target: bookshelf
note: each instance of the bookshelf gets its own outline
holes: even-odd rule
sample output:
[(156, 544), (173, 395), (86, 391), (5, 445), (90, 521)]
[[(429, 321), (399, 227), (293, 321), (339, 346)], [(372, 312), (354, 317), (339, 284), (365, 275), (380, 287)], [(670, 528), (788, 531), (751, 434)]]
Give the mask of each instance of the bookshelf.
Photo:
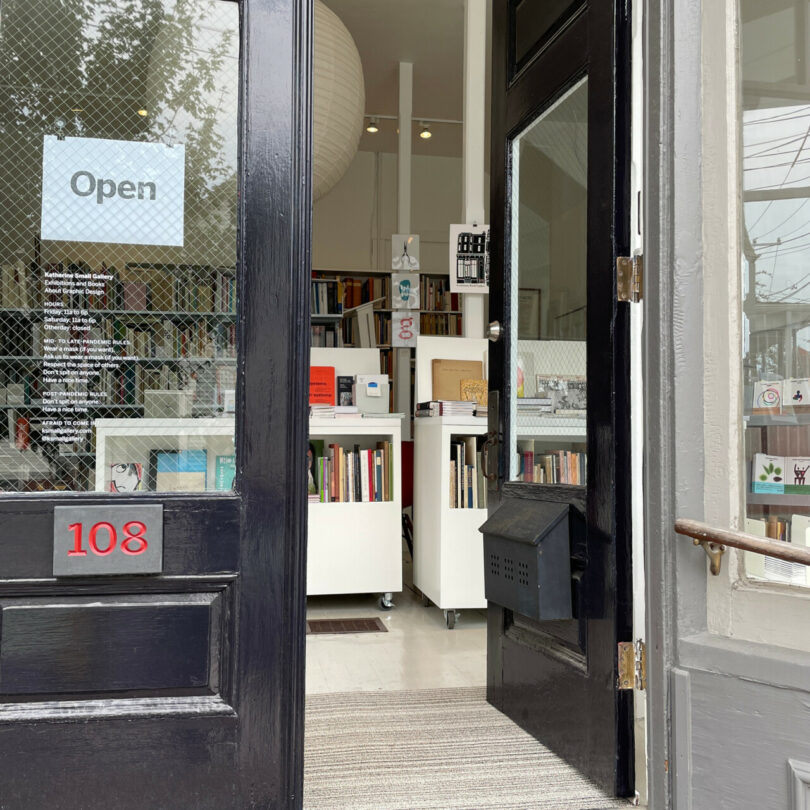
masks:
[(401, 419), (380, 417), (352, 420), (330, 419), (310, 419), (310, 439), (322, 441), (326, 447), (332, 443), (364, 449), (374, 448), (378, 442), (391, 441), (393, 475), (390, 500), (378, 502), (308, 503), (307, 592), (309, 596), (360, 593), (381, 593), (386, 595), (389, 605), (391, 593), (402, 591), (401, 440)]
[[(391, 323), (391, 270), (344, 270), (314, 269), (311, 281), (311, 346), (316, 347), (375, 347), (380, 349), (380, 373), (388, 374), (391, 381), (391, 410), (412, 413), (414, 400), (411, 370), (404, 367), (413, 363), (413, 349), (392, 346)], [(450, 294), (448, 274), (414, 273), (420, 280), (419, 294), (420, 308), (410, 311), (419, 317), (420, 334), (450, 337), (462, 337), (461, 301), (457, 294)], [(406, 429), (405, 438), (410, 438), (410, 430)], [(361, 328), (361, 317), (367, 319)], [(369, 311), (358, 312), (363, 306)]]
[[(25, 429), (23, 453), (36, 453), (50, 470), (47, 476), (38, 471), (38, 486), (78, 490), (93, 489), (95, 441), (91, 424), (114, 417), (123, 422), (146, 415), (146, 394), (150, 391), (187, 391), (190, 412), (169, 415), (212, 418), (229, 409), (229, 393), (236, 388), (236, 274), (234, 268), (193, 265), (127, 263), (117, 268), (103, 264), (95, 269), (80, 261), (31, 266), (16, 275), (3, 270), (0, 287), (0, 362), (4, 366), (0, 386), (0, 407), (7, 415), (9, 443), (18, 441), (12, 429), (22, 421)], [(87, 427), (73, 438), (57, 441), (47, 435), (46, 425), (59, 419), (84, 419)]]
[(455, 627), (456, 611), (460, 609), (479, 609), (485, 607), (483, 538), (478, 529), (487, 518), (487, 508), (452, 508), (450, 494), (452, 443), (457, 439), (486, 436), (488, 420), (484, 417), (439, 417), (418, 418), (414, 420), (415, 442), (414, 477), (414, 583), (424, 596), (443, 610), (448, 629)]

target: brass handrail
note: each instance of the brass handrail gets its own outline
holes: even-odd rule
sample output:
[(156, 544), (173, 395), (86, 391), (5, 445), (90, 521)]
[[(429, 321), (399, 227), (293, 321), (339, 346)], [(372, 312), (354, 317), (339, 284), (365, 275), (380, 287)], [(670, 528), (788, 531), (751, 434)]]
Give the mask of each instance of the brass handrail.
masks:
[(767, 540), (742, 532), (715, 528), (703, 523), (688, 519), (677, 519), (674, 526), (676, 533), (692, 537), (696, 545), (703, 546), (712, 563), (711, 572), (716, 575), (720, 573), (720, 560), (727, 546), (780, 559), (789, 562), (810, 566), (810, 548), (795, 546), (789, 543)]

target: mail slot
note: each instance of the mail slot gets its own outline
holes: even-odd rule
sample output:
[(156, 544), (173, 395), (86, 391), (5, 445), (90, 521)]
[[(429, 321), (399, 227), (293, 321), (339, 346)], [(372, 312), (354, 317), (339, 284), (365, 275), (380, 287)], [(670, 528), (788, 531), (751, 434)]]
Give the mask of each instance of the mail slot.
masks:
[(485, 592), (487, 600), (535, 620), (572, 619), (571, 550), (585, 531), (584, 519), (578, 508), (566, 503), (521, 499), (505, 499), (497, 510), (480, 528), (484, 536)]

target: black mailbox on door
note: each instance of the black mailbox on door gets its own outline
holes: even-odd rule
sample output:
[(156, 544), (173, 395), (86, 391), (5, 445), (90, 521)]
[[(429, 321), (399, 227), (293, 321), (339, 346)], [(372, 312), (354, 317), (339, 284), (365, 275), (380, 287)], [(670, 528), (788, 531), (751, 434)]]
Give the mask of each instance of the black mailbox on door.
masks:
[(485, 592), (487, 600), (536, 620), (572, 619), (571, 549), (577, 545), (577, 533), (585, 533), (584, 518), (577, 508), (567, 503), (520, 499), (505, 499), (497, 510), (480, 528), (484, 536)]

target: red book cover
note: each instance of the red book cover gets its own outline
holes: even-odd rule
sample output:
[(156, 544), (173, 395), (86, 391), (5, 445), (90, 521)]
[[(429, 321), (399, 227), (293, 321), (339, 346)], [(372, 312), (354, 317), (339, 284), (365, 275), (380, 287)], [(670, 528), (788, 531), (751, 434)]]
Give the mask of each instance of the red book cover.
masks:
[(336, 405), (335, 384), (335, 368), (328, 366), (310, 366), (309, 405), (317, 404), (320, 405)]
[(367, 453), (367, 463), (369, 478), (369, 501), (372, 502), (375, 500), (374, 493), (374, 471), (372, 454), (369, 450)]
[(533, 469), (533, 451), (524, 451), (523, 455), (524, 459), (524, 476), (523, 480), (529, 482), (533, 482), (534, 478), (533, 477), (534, 470)]

